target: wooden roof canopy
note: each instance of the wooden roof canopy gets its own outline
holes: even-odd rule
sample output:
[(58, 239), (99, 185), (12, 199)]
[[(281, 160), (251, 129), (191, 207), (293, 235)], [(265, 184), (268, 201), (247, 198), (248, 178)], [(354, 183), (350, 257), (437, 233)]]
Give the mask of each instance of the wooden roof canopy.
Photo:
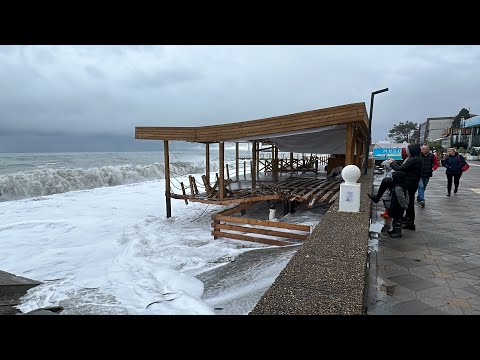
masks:
[[(302, 152), (306, 149), (311, 153), (321, 153), (313, 150), (328, 150), (328, 153), (345, 154), (342, 164), (355, 164), (359, 167), (364, 157), (365, 145), (368, 139), (368, 119), (364, 103), (354, 103), (339, 106), (249, 121), (209, 126), (187, 127), (135, 127), (135, 139), (154, 140), (164, 140), (165, 188), (167, 218), (171, 216), (171, 205), (170, 201), (173, 196), (170, 187), (169, 152), (169, 141), (182, 141), (202, 143), (206, 143), (206, 173), (205, 177), (206, 185), (210, 183), (209, 143), (219, 143), (219, 149), (218, 202), (213, 203), (220, 204), (225, 203), (224, 154), (224, 142), (236, 142), (236, 174), (238, 174), (238, 142), (253, 141), (251, 168), (251, 188), (256, 188), (258, 154), (260, 150), (258, 146), (259, 142), (272, 142), (272, 170), (273, 178), (278, 182), (278, 155), (279, 145), (283, 141), (282, 148), (289, 148), (291, 163), (293, 168), (293, 152)], [(266, 200), (261, 196), (254, 196), (249, 199), (228, 200), (229, 205), (232, 201), (242, 202)], [(194, 180), (191, 185), (192, 200), (201, 200), (195, 199), (194, 190)], [(186, 197), (182, 182), (183, 197)]]
[(368, 117), (366, 112), (365, 103), (362, 102), (315, 110), (279, 116), (255, 120), (209, 126), (187, 127), (135, 127), (135, 138), (147, 140), (162, 140), (183, 141), (203, 143), (231, 142), (263, 139), (314, 130), (326, 126), (355, 123), (359, 125), (359, 130), (364, 136), (368, 137)]

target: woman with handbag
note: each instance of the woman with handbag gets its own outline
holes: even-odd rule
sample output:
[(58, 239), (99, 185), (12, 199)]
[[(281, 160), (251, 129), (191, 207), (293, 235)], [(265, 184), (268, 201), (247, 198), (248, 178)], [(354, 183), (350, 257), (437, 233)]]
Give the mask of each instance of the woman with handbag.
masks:
[(448, 148), (448, 155), (445, 160), (444, 167), (446, 167), (447, 185), (447, 196), (451, 196), (452, 180), (453, 179), (454, 186), (454, 191), (455, 195), (458, 192), (459, 182), (462, 172), (467, 170), (469, 166), (466, 162), (463, 156), (458, 154), (455, 148)]

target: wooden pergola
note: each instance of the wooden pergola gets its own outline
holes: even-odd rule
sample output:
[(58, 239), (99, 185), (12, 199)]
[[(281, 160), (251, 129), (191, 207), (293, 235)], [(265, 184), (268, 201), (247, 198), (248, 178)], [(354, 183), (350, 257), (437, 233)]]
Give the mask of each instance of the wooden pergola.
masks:
[[(238, 143), (243, 142), (252, 142), (252, 188), (256, 186), (256, 171), (259, 142), (275, 142), (281, 139), (289, 139), (295, 143), (295, 136), (320, 136), (321, 132), (327, 129), (338, 129), (345, 134), (344, 143), (344, 150), (345, 158), (341, 157), (341, 162), (336, 162), (336, 166), (354, 164), (361, 167), (364, 159), (368, 137), (368, 118), (365, 103), (361, 102), (303, 112), (255, 120), (217, 125), (192, 127), (135, 127), (135, 138), (146, 140), (164, 140), (165, 186), (166, 194), (167, 217), (171, 217), (171, 197), (169, 159), (169, 141), (182, 141), (206, 144), (206, 177), (208, 182), (210, 172), (209, 145), (213, 143), (219, 143), (219, 201), (220, 205), (225, 198), (224, 175), (224, 142), (236, 142), (236, 169), (238, 175)], [(276, 146), (272, 169), (274, 179), (278, 174), (278, 148)], [(325, 152), (334, 154), (334, 151)]]

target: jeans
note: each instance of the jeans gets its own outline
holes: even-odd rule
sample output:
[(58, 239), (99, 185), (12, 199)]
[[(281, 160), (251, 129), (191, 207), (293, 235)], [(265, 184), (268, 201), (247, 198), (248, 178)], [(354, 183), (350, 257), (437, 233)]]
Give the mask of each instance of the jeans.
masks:
[(430, 179), (430, 177), (421, 177), (419, 181), (417, 199), (417, 201), (423, 201), (425, 200), (424, 195), (426, 189), (429, 181)]

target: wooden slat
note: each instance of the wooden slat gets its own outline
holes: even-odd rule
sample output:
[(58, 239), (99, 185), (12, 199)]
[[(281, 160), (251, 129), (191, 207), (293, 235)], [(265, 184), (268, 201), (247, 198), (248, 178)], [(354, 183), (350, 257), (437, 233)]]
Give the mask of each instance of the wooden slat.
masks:
[(294, 224), (287, 223), (281, 222), (266, 221), (253, 219), (248, 219), (239, 217), (227, 216), (220, 215), (216, 217), (216, 220), (220, 221), (238, 223), (248, 224), (255, 225), (270, 227), (279, 228), (284, 228), (294, 230), (310, 232), (310, 227), (306, 225)]
[(341, 185), (337, 185), (336, 187), (330, 190), (325, 194), (323, 196), (319, 201), (321, 203), (328, 203), (330, 199), (335, 193), (339, 192), (339, 186)]
[(261, 243), (280, 246), (293, 245), (294, 243), (287, 242), (283, 241), (264, 238), (254, 237), (243, 235), (223, 232), (213, 231), (210, 233), (214, 236), (219, 237), (232, 238), (232, 239), (248, 241)]
[(332, 204), (338, 197), (340, 193), (338, 190), (337, 193), (335, 193), (333, 197), (329, 200), (329, 204)]
[(304, 200), (305, 199), (306, 200), (312, 195), (323, 188), (326, 184), (327, 180), (323, 180), (319, 182), (321, 183), (319, 184), (307, 193), (302, 196)]
[(292, 239), (300, 240), (304, 240), (308, 238), (309, 234), (301, 234), (290, 232), (284, 232), (272, 230), (256, 228), (254, 227), (248, 227), (232, 225), (224, 224), (215, 224), (214, 227), (215, 230), (219, 229), (223, 229), (241, 232), (249, 233), (253, 233), (272, 236), (282, 237)]

